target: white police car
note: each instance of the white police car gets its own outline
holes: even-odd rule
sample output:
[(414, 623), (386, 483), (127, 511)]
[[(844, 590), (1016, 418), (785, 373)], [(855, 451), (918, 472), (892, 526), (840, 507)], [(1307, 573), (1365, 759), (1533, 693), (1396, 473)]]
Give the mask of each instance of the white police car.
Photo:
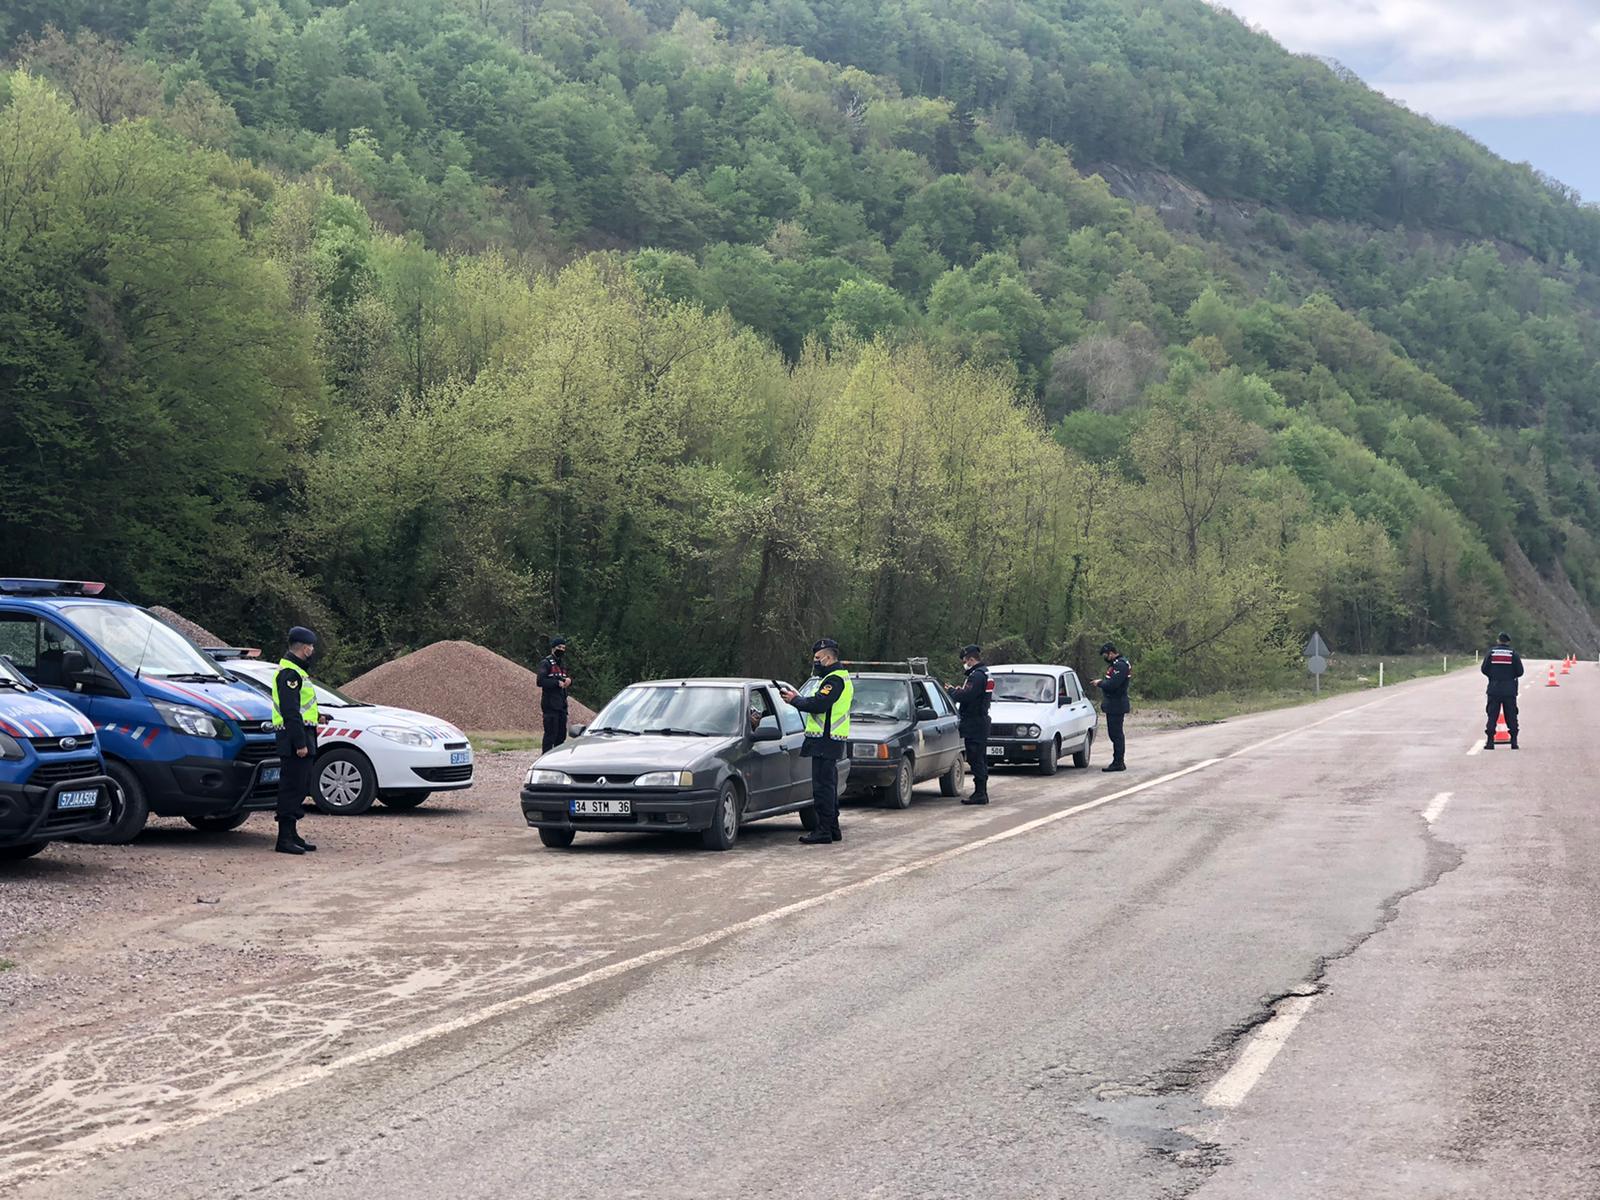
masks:
[[(320, 717), (314, 800), (321, 811), (339, 816), (364, 813), (376, 799), (389, 808), (414, 809), (436, 791), (466, 789), (473, 783), (474, 752), (464, 733), (438, 718), (400, 708), (367, 704), (345, 696), (325, 684), (314, 682)], [(208, 652), (231, 677), (270, 694), (278, 665), (251, 656), (256, 652), (235, 648), (206, 648)]]
[(987, 756), (991, 763), (1036, 763), (1044, 775), (1054, 774), (1060, 756), (1071, 753), (1075, 767), (1088, 767), (1097, 720), (1093, 703), (1089, 701), (1074, 669), (1061, 665), (1010, 664), (989, 668), (994, 685)]

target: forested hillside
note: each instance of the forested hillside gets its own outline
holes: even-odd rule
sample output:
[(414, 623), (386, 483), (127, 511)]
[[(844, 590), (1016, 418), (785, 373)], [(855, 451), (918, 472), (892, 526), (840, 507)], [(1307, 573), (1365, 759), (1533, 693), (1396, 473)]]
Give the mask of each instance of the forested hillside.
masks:
[[(0, 532), (8, 570), (110, 576), (127, 592), (266, 639), (290, 616), (327, 626), (347, 669), (439, 637), (467, 636), (528, 659), (558, 626), (606, 680), (673, 670), (772, 669), (822, 629), (872, 653), (941, 651), (973, 636), (1039, 655), (1110, 633), (1135, 647), (1154, 692), (1248, 685), (1282, 669), (1312, 625), (1348, 651), (1473, 646), (1499, 625), (1556, 649), (1523, 557), (1591, 604), (1600, 594), (1599, 216), (1550, 183), (1187, 0), (879, 3), (863, 0), (411, 0), (313, 4), (303, 0), (30, 0), (9, 10), (10, 73), (0, 77)], [(1091, 167), (1176, 175), (1235, 214), (1157, 213), (1120, 200)]]

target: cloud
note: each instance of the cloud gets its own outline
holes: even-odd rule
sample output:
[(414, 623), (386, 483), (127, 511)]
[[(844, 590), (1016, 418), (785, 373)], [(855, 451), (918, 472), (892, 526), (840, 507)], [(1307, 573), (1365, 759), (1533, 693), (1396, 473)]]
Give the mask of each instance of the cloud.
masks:
[(1593, 0), (1540, 0), (1538, 6), (1506, 4), (1505, 0), (1228, 0), (1218, 5), (1268, 33), (1292, 51), (1376, 61), (1382, 64), (1363, 73), (1374, 88), (1443, 121), (1486, 116), (1600, 113), (1600, 17)]

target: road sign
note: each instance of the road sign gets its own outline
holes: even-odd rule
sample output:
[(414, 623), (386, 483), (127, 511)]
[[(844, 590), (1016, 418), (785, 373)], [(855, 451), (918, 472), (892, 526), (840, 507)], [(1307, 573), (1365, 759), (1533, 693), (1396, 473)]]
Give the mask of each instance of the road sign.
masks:
[(1319, 676), (1327, 671), (1328, 665), (1328, 661), (1326, 657), (1320, 654), (1312, 654), (1307, 661), (1308, 670), (1315, 676)]
[(1320, 657), (1325, 658), (1329, 656), (1331, 652), (1319, 632), (1314, 632), (1303, 649), (1303, 654), (1308, 657)]

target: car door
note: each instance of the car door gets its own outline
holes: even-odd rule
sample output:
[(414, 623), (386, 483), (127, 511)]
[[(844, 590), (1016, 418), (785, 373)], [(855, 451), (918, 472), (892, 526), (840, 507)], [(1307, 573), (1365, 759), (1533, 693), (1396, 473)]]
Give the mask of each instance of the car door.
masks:
[(959, 734), (959, 718), (944, 689), (937, 681), (926, 680), (916, 683), (936, 715), (932, 721), (923, 721), (918, 728), (921, 744), (918, 757), (920, 778), (934, 778), (947, 771), (961, 752), (963, 744)]
[(801, 756), (804, 740), (804, 719), (801, 712), (780, 701), (777, 707), (780, 726), (784, 734), (782, 746), (789, 765), (791, 783), (785, 803), (792, 805), (808, 802), (812, 797), (812, 774), (810, 761)]
[(1062, 691), (1060, 695), (1065, 702), (1062, 711), (1065, 721), (1062, 745), (1080, 748), (1088, 733), (1095, 725), (1096, 717), (1093, 703), (1087, 698), (1075, 671), (1068, 669), (1062, 673), (1060, 680)]
[[(783, 741), (751, 741), (747, 743), (742, 769), (748, 792), (745, 809), (747, 816), (755, 816), (784, 805), (793, 788), (793, 769)], [(746, 709), (751, 729), (774, 729), (782, 733), (778, 705), (765, 687), (753, 686), (746, 690)]]

